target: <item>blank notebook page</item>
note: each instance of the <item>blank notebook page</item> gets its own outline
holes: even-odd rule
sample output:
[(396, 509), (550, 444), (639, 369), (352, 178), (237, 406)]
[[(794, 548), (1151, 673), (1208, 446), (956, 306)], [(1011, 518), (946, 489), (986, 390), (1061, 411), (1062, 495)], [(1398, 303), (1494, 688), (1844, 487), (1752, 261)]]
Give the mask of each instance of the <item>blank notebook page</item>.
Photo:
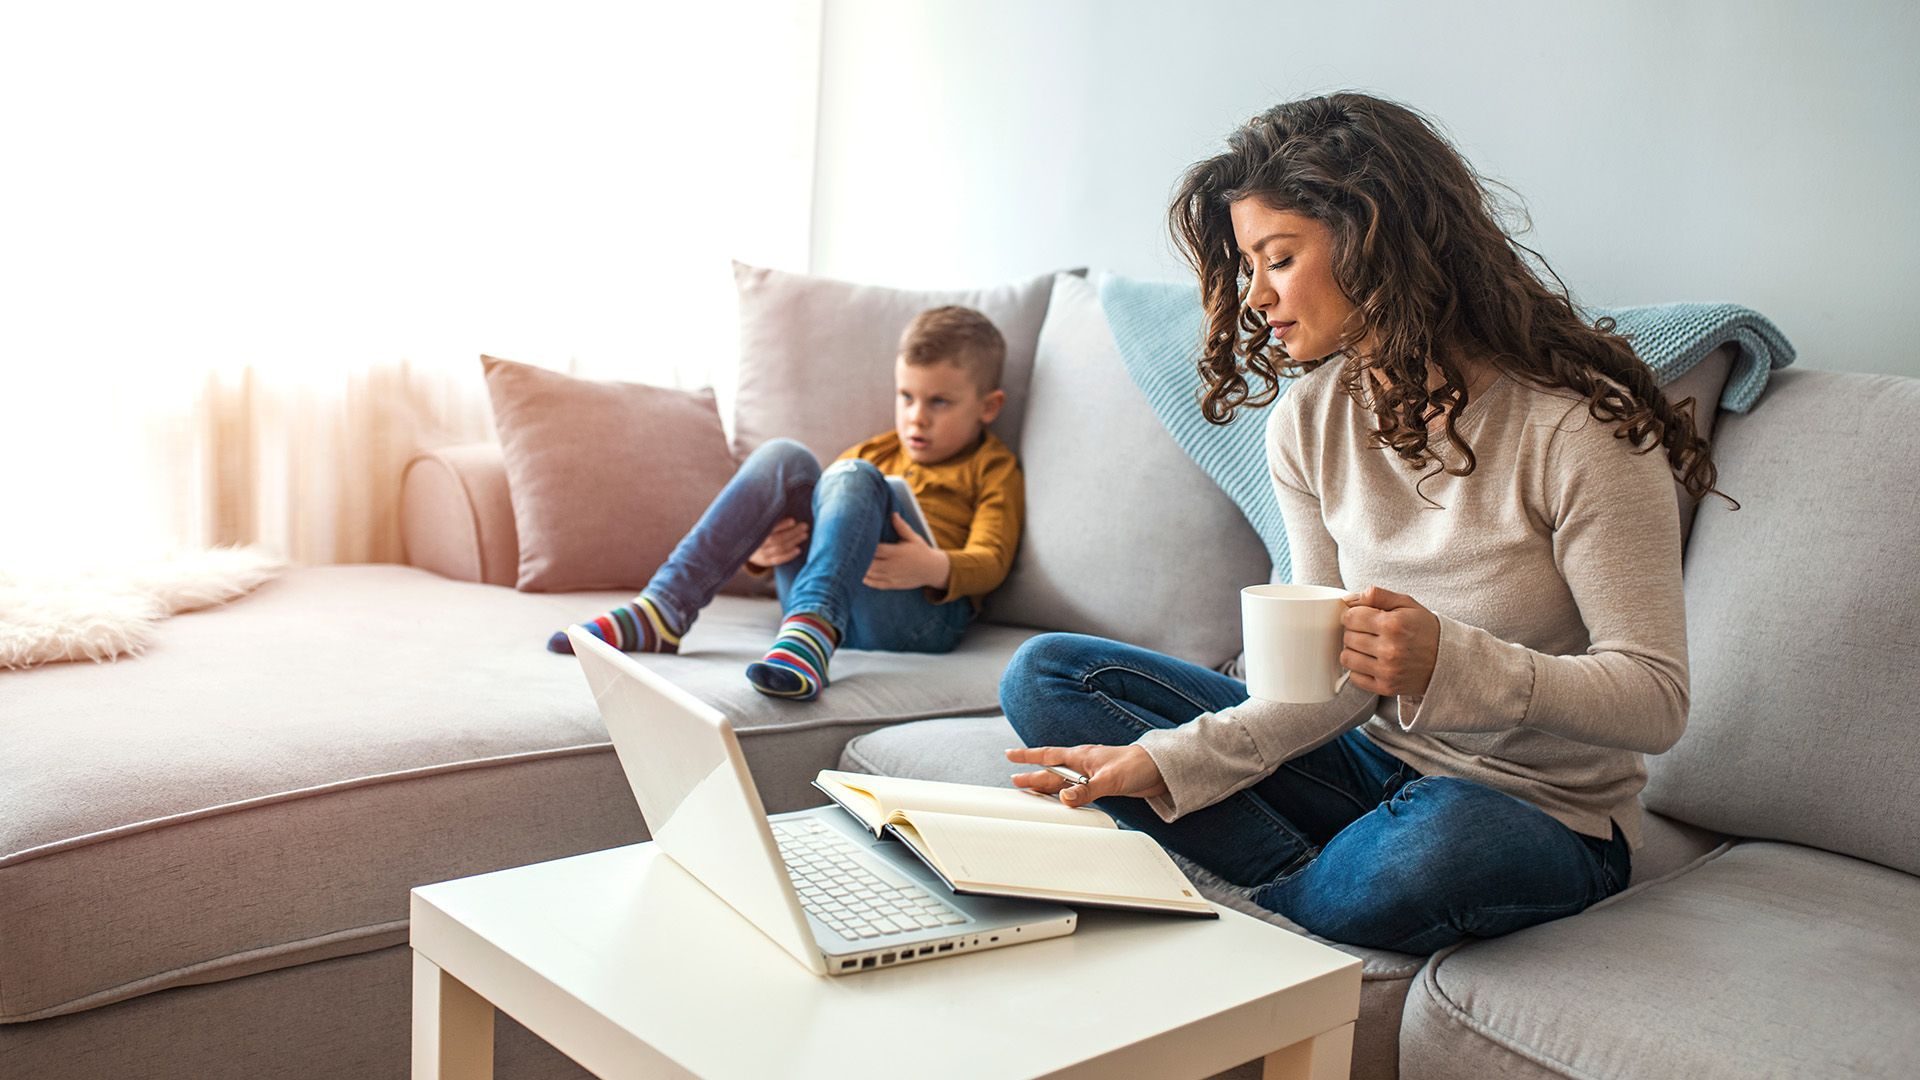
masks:
[(880, 804), (892, 808), (1039, 821), (1051, 820), (1070, 825), (1114, 828), (1111, 818), (1097, 808), (1071, 808), (1052, 798), (1039, 798), (1030, 792), (1017, 789), (858, 775), (829, 770), (819, 773), (819, 780), (870, 793)]
[(910, 821), (951, 880), (1098, 896), (1143, 897), (1193, 901), (1200, 897), (1152, 838), (1141, 832), (1087, 828), (997, 819), (983, 819), (928, 812), (913, 812)]

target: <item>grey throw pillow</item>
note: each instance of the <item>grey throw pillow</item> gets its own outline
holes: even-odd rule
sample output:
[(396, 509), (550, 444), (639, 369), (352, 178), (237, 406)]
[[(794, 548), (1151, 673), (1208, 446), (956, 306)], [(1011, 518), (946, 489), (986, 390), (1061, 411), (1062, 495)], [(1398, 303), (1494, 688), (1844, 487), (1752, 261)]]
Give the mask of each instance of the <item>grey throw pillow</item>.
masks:
[(1120, 640), (1209, 666), (1227, 662), (1240, 649), (1239, 588), (1267, 581), (1271, 566), (1264, 547), (1238, 508), (1173, 441), (1124, 367), (1093, 283), (1063, 274), (1054, 282), (1050, 307), (1039, 340), (1023, 432), (1028, 514), (1021, 545), (1007, 582), (987, 600), (985, 616), (997, 622), (1090, 634)]
[(740, 352), (734, 384), (718, 396), (731, 413), (732, 452), (740, 460), (764, 442), (777, 437), (794, 438), (827, 462), (863, 439), (893, 429), (894, 366), (900, 334), (917, 313), (950, 303), (975, 308), (995, 322), (1009, 348), (1001, 382), (1008, 401), (991, 429), (1017, 454), (1035, 346), (1053, 282), (1053, 275), (993, 287), (953, 290), (902, 290), (734, 264), (739, 304)]

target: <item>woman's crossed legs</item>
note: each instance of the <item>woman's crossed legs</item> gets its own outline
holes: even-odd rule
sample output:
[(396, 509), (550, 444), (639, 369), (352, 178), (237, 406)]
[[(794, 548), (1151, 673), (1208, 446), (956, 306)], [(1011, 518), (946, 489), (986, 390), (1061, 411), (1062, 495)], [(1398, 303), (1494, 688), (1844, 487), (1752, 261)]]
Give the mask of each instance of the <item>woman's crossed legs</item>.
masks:
[[(1577, 912), (1625, 886), (1624, 841), (1586, 838), (1522, 800), (1465, 779), (1425, 775), (1381, 750), (1357, 729), (1283, 764), (1271, 775), (1213, 805), (1165, 823), (1142, 799), (1107, 797), (1099, 805), (1125, 826), (1148, 832), (1164, 845), (1236, 884), (1255, 887), (1254, 902), (1331, 941), (1417, 953), (1431, 952), (1468, 936), (1491, 937)], [(1152, 727), (1170, 728), (1247, 700), (1243, 682), (1198, 665), (1102, 638), (1054, 633), (1033, 638), (1015, 655), (1001, 683), (1001, 701), (1011, 723), (1028, 746), (1126, 745)]]

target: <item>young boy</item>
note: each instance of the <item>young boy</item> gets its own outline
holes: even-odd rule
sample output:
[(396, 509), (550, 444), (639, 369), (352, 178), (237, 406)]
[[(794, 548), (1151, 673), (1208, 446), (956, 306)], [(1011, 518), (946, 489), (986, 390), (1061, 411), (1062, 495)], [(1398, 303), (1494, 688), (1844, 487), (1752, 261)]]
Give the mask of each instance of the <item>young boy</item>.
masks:
[[(920, 313), (903, 333), (895, 366), (895, 429), (848, 448), (824, 472), (804, 445), (776, 438), (755, 450), (635, 600), (581, 626), (619, 648), (637, 652), (675, 652), (696, 616), (743, 564), (752, 575), (774, 574), (785, 620), (764, 659), (748, 666), (746, 676), (764, 695), (810, 701), (827, 686), (829, 660), (837, 647), (938, 653), (955, 648), (988, 593), (1003, 581), (1013, 560), (1024, 513), (1023, 476), (1010, 449), (986, 428), (1005, 404), (1000, 382), (1006, 343), (988, 318), (969, 308), (948, 305)], [(913, 491), (934, 535), (927, 538), (910, 526), (887, 483), (886, 476), (902, 476)], [(547, 642), (551, 651), (572, 652), (564, 631)]]

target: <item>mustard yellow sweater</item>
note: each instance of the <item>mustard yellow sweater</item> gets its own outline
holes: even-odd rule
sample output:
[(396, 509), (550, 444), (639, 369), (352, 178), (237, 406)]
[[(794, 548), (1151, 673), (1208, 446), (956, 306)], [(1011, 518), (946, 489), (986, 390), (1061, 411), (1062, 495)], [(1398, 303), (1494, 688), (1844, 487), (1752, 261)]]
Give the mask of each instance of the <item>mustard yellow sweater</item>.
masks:
[(935, 545), (948, 553), (952, 569), (946, 593), (926, 589), (930, 602), (943, 603), (966, 597), (978, 611), (985, 597), (1004, 581), (1013, 560), (1024, 517), (1024, 478), (1014, 455), (996, 435), (986, 430), (974, 448), (935, 465), (914, 463), (904, 452), (897, 431), (887, 431), (844, 451), (837, 460), (857, 458), (871, 462), (885, 475), (903, 477), (912, 488), (934, 535)]

